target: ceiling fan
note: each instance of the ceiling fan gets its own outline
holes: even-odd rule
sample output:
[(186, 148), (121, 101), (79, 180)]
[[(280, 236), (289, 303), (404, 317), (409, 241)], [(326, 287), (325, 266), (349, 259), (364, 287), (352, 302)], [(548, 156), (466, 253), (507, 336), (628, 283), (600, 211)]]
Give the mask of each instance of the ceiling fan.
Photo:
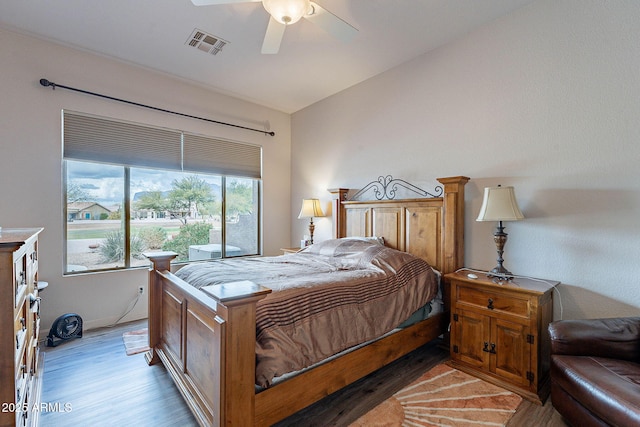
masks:
[(252, 2), (262, 2), (265, 9), (271, 15), (261, 50), (263, 54), (277, 54), (279, 49), (286, 27), (295, 23), (302, 18), (309, 20), (323, 29), (337, 39), (345, 42), (349, 41), (357, 34), (358, 30), (340, 18), (326, 10), (316, 3), (309, 0), (191, 0), (194, 5), (200, 6)]

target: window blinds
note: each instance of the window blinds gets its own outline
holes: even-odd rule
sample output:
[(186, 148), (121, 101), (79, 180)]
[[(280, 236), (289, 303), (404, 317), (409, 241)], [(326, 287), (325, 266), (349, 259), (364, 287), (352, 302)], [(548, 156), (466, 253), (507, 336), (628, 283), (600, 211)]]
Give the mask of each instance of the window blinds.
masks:
[(261, 147), (258, 146), (197, 135), (174, 130), (121, 121), (74, 112), (63, 111), (63, 157), (67, 159), (92, 161), (136, 167), (145, 167), (217, 174), (261, 179)]
[(211, 163), (215, 163), (215, 168), (220, 174), (245, 177), (260, 178), (261, 160), (261, 151), (259, 147), (185, 133), (183, 135), (183, 166), (184, 170), (196, 172), (205, 172), (211, 169)]

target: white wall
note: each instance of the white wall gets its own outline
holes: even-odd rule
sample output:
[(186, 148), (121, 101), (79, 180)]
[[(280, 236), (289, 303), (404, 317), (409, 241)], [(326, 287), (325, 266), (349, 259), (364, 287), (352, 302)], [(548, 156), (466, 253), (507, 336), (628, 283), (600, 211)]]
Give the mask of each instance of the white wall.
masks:
[[(86, 329), (110, 324), (120, 317), (136, 295), (138, 286), (147, 283), (146, 269), (62, 277), (63, 226), (61, 156), (61, 109), (68, 109), (258, 144), (263, 145), (263, 221), (269, 226), (264, 228), (264, 254), (275, 255), (290, 241), (290, 115), (216, 93), (195, 85), (113, 60), (6, 31), (0, 30), (0, 163), (0, 226), (5, 227), (45, 227), (40, 239), (39, 278), (49, 282), (49, 288), (43, 293), (42, 320), (44, 333), (56, 317), (67, 312), (77, 312), (84, 320)], [(44, 88), (38, 82), (42, 78), (61, 84), (184, 113), (261, 129), (267, 121), (276, 137), (161, 113), (61, 89)], [(123, 321), (146, 317), (147, 307), (145, 297)]]
[[(466, 266), (488, 270), (497, 264), (492, 223), (475, 222), (485, 185), (513, 185), (526, 220), (505, 224), (509, 239), (505, 249), (505, 266), (516, 274), (563, 281), (560, 291), (564, 319), (640, 314), (640, 125), (640, 48), (640, 1), (539, 0), (458, 40), (298, 112), (292, 116), (292, 245), (306, 232), (307, 221), (295, 220), (302, 197), (321, 197), (326, 204), (330, 198), (325, 189), (335, 187), (358, 188), (384, 174), (429, 186), (435, 177), (465, 175), (472, 178), (466, 189)], [(316, 220), (316, 241), (331, 237), (331, 220), (323, 218)], [(559, 299), (556, 293), (555, 318), (561, 317)]]

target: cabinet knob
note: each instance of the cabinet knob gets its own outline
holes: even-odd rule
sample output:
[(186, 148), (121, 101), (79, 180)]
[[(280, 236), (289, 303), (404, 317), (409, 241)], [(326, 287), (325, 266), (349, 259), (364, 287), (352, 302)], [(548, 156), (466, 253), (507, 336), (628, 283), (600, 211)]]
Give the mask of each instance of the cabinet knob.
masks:
[(29, 293), (28, 295), (30, 306), (31, 309), (34, 305), (35, 304), (40, 302), (41, 298), (37, 296), (33, 293)]
[(487, 308), (491, 310), (495, 309), (494, 308), (493, 304), (494, 302), (492, 298), (490, 298), (489, 297), (488, 302)]
[(482, 351), (487, 352), (489, 352), (489, 344), (488, 342), (484, 342), (484, 345)]

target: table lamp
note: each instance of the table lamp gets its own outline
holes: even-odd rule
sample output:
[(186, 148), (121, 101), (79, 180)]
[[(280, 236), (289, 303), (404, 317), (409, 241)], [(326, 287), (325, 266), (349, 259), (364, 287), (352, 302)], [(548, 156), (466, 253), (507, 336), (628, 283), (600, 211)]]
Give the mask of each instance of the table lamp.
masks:
[(320, 205), (320, 201), (317, 199), (303, 199), (301, 209), (298, 218), (301, 219), (306, 218), (310, 218), (309, 228), (310, 238), (310, 244), (313, 244), (313, 237), (315, 226), (313, 222), (313, 217), (323, 217), (324, 215)]
[(478, 217), (475, 221), (498, 221), (497, 231), (494, 234), (494, 240), (496, 244), (498, 256), (497, 261), (497, 266), (490, 271), (489, 276), (495, 276), (505, 278), (513, 277), (512, 273), (503, 266), (503, 253), (508, 234), (504, 232), (503, 221), (514, 221), (524, 219), (524, 216), (518, 206), (515, 196), (514, 188), (510, 186), (504, 187), (499, 185), (496, 187), (488, 187), (484, 189), (484, 195), (483, 202)]

